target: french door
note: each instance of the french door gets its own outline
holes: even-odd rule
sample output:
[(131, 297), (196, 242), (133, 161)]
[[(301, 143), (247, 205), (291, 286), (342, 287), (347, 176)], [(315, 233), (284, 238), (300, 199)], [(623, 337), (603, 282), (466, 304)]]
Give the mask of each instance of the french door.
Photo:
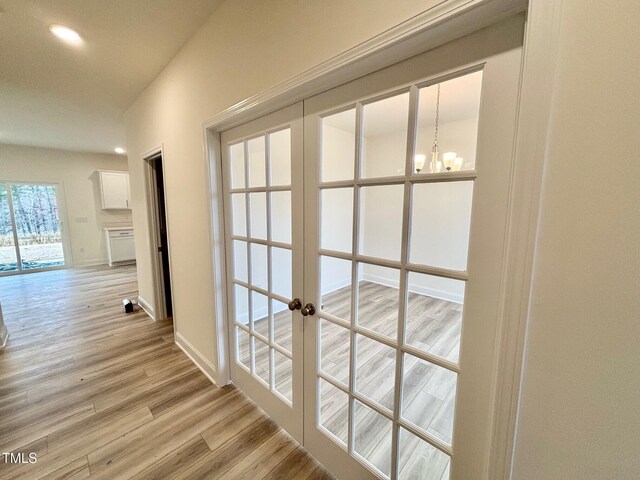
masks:
[(485, 478), (491, 437), (499, 310), (521, 53), (522, 24), (513, 21), (509, 30), (493, 27), (305, 100), (303, 123), (300, 103), (222, 134), (228, 264), (232, 379), (340, 479), (384, 478), (457, 479)]
[(60, 212), (59, 186), (55, 184), (35, 184), (0, 181), (0, 275), (63, 267), (66, 263), (62, 224)]

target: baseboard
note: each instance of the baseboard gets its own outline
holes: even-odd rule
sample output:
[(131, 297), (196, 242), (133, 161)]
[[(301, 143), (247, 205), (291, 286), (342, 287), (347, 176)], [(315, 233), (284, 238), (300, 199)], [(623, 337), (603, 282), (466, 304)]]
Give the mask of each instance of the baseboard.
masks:
[(143, 297), (139, 296), (138, 297), (138, 305), (146, 312), (148, 316), (154, 320), (156, 320), (155, 315), (154, 309)]
[(175, 343), (192, 361), (212, 383), (217, 385), (216, 378), (216, 367), (208, 361), (195, 347), (178, 332), (175, 332), (174, 337)]
[[(430, 297), (449, 301), (455, 303), (462, 304), (464, 300), (463, 295), (449, 291), (420, 286), (415, 286), (410, 290), (413, 292)], [(394, 288), (400, 288), (397, 281), (381, 276), (367, 273), (362, 275), (362, 280), (387, 286)]]
[(3, 323), (0, 327), (0, 348), (4, 348), (5, 347), (9, 337), (9, 333), (7, 327)]
[(85, 267), (94, 266), (105, 265), (108, 263), (107, 258), (103, 258), (99, 259), (94, 259), (81, 261), (73, 262), (73, 267)]

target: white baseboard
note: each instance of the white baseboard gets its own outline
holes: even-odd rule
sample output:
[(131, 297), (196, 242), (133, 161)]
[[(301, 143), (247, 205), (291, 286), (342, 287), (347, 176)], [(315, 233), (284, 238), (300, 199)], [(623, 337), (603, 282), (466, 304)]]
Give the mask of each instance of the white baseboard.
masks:
[(143, 297), (139, 296), (138, 297), (138, 305), (146, 312), (148, 316), (154, 320), (156, 320), (155, 315), (154, 309)]
[[(462, 304), (464, 300), (463, 295), (454, 292), (421, 286), (413, 286), (411, 291), (419, 294), (460, 304)], [(377, 275), (365, 273), (362, 278), (362, 280), (380, 284), (394, 288), (399, 288), (398, 282), (392, 279)]]
[(95, 259), (79, 261), (73, 262), (73, 267), (85, 267), (94, 266), (105, 265), (108, 263), (107, 258), (102, 258), (98, 259)]
[(176, 345), (183, 351), (202, 372), (211, 382), (217, 385), (216, 378), (216, 367), (208, 361), (191, 343), (178, 332), (175, 332), (174, 337)]
[(9, 337), (9, 333), (7, 328), (6, 325), (2, 324), (1, 326), (0, 324), (0, 348), (4, 348), (5, 347)]

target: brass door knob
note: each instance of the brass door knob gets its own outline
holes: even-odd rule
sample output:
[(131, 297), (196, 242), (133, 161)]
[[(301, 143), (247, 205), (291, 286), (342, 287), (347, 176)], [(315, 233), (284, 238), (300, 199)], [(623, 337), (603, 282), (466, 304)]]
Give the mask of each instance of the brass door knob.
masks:
[(314, 315), (316, 310), (315, 311), (315, 306), (311, 303), (307, 303), (301, 310), (301, 312), (303, 316)]
[(295, 298), (295, 299), (289, 302), (288, 304), (288, 308), (292, 311), (296, 310), (300, 310), (302, 308), (302, 304), (300, 299), (299, 298)]

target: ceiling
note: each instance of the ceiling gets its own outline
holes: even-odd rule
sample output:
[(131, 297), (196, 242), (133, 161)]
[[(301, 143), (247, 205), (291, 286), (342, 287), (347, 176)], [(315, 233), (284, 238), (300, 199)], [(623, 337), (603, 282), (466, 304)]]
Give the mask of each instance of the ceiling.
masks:
[[(223, 0), (0, 0), (0, 143), (46, 147), (91, 152), (113, 153), (115, 146), (125, 146), (123, 115), (126, 110), (220, 4)], [(69, 45), (54, 37), (47, 29), (53, 23), (65, 25), (77, 31), (84, 41), (79, 45)]]

